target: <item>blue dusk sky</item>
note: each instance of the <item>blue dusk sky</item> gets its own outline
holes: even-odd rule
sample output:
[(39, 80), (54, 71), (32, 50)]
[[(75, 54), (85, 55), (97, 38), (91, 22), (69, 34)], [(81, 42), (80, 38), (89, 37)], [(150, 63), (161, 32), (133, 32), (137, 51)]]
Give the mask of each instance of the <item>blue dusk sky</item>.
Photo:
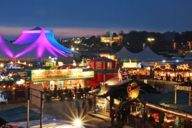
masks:
[(30, 29), (36, 26), (44, 26), (48, 28), (53, 30), (57, 36), (69, 37), (74, 36), (85, 36), (103, 34), (107, 31), (114, 31), (118, 32), (123, 29), (126, 32), (132, 30), (141, 30), (162, 32), (169, 31), (176, 31), (180, 32), (190, 30), (192, 30), (192, 0), (0, 0), (0, 34), (7, 36), (18, 36), (23, 29)]

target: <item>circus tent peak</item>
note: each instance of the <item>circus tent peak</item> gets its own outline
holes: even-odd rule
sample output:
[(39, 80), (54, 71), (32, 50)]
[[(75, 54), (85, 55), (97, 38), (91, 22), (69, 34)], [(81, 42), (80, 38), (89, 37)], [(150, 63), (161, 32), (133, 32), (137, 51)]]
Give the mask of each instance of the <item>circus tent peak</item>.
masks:
[(12, 52), (5, 41), (4, 39), (0, 34), (0, 57), (3, 58), (8, 58), (6, 57), (12, 58), (13, 57), (13, 53)]
[[(54, 34), (50, 31), (49, 30), (47, 35), (47, 30), (45, 28), (41, 28), (40, 33), (37, 34), (39, 35), (35, 37), (35, 39), (33, 39), (32, 43), (29, 43), (27, 47), (22, 51), (15, 55), (17, 56), (14, 57), (19, 58), (25, 56), (29, 56), (25, 54), (36, 54), (35, 56), (33, 55), (31, 56), (39, 58), (51, 56), (56, 57), (65, 57), (72, 56), (73, 52), (69, 49), (65, 47), (58, 43), (56, 39), (54, 38)], [(32, 32), (37, 30), (31, 30), (30, 32), (26, 33), (25, 32), (25, 37), (26, 36), (30, 38), (34, 38), (33, 34), (37, 32)], [(25, 44), (27, 43), (23, 42), (27, 40), (20, 38), (21, 39), (19, 43), (21, 44)], [(18, 42), (14, 42), (15, 46)]]
[(138, 58), (140, 60), (160, 60), (164, 59), (164, 57), (153, 52), (150, 47), (145, 47), (147, 48), (143, 49), (144, 50), (140, 52), (135, 54)]
[[(40, 27), (35, 27), (35, 28), (28, 30), (23, 30), (21, 35), (13, 42), (13, 44), (22, 45), (27, 44), (31, 44), (32, 43), (40, 36), (42, 28)], [(45, 32), (48, 36), (52, 34), (52, 31), (50, 30), (45, 30)]]
[(120, 51), (115, 54), (119, 57), (118, 58), (122, 59), (120, 60), (125, 59), (134, 59), (143, 61), (148, 60), (159, 60), (163, 59), (163, 57), (155, 53), (148, 47), (147, 47), (142, 51), (138, 53), (132, 53), (129, 51), (124, 47), (120, 50)]
[(124, 59), (134, 59), (135, 58), (133, 53), (132, 53), (125, 48), (127, 47), (122, 47), (120, 51), (115, 54), (119, 57), (117, 58)]
[(32, 29), (30, 30), (42, 30), (40, 29), (42, 28), (37, 26)]

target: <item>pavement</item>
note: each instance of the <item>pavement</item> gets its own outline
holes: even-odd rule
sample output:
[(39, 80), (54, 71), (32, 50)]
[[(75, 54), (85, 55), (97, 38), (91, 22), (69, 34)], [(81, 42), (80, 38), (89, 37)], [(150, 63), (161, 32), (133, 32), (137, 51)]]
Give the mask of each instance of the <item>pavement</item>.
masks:
[(103, 120), (106, 122), (110, 122), (111, 118), (110, 120), (110, 117), (99, 113), (95, 113), (91, 111), (91, 112), (86, 113), (88, 114), (88, 115), (93, 117), (96, 118)]
[(54, 101), (52, 102), (46, 102), (44, 108), (44, 114), (47, 114), (61, 120), (68, 120), (68, 121), (72, 120), (76, 118), (81, 118), (83, 121), (86, 128), (109, 128), (110, 124), (110, 118), (108, 118), (105, 116), (100, 115), (98, 114), (94, 114), (89, 110), (88, 109), (88, 105), (86, 104), (85, 108), (83, 108), (81, 102), (80, 109), (80, 114), (78, 114), (77, 108), (75, 102), (73, 101), (63, 101), (65, 102), (58, 101)]

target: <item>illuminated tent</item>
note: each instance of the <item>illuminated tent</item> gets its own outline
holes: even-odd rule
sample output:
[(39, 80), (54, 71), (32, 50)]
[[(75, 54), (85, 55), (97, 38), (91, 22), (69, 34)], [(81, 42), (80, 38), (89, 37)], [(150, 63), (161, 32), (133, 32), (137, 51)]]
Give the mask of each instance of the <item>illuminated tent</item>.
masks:
[[(13, 44), (21, 45), (33, 43), (39, 36), (41, 31), (41, 28), (39, 27), (35, 27), (35, 28), (30, 30), (26, 30), (22, 31), (22, 34), (18, 37), (16, 41), (13, 42)], [(46, 30), (45, 33), (48, 33), (50, 31)]]
[(67, 57), (72, 56), (74, 52), (58, 43), (54, 36), (53, 32), (50, 30), (46, 30), (45, 28), (41, 28), (37, 27), (35, 29), (23, 31), (20, 37), (15, 41), (12, 43), (16, 46), (23, 47), (21, 51), (16, 54), (15, 53), (15, 58), (26, 57), (40, 58), (52, 56), (50, 57)]
[(162, 56), (158, 55), (152, 51), (149, 47), (147, 47), (142, 51), (138, 53), (132, 53), (128, 51), (124, 46), (120, 51), (116, 53), (118, 57), (118, 58), (122, 60), (123, 59), (131, 59), (144, 61), (147, 60), (162, 60), (163, 58)]
[(5, 41), (3, 37), (0, 35), (0, 58), (12, 58), (13, 57), (13, 53), (12, 52)]
[(137, 58), (135, 59), (142, 60), (163, 60), (164, 58), (162, 56), (155, 53), (148, 47), (144, 48), (146, 49), (142, 49), (144, 50), (138, 53), (134, 54)]
[(134, 54), (130, 52), (124, 47), (122, 47), (120, 51), (116, 53), (117, 57), (121, 60), (126, 59), (135, 59)]

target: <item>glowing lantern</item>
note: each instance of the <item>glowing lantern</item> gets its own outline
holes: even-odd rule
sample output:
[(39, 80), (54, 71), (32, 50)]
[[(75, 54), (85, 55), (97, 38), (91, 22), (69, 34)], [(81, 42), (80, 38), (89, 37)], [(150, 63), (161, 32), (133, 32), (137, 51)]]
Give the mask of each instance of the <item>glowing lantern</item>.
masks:
[(140, 89), (140, 87), (136, 85), (138, 84), (136, 82), (132, 82), (130, 85), (130, 86), (127, 87), (128, 97), (129, 98), (132, 100), (136, 99), (139, 95)]

